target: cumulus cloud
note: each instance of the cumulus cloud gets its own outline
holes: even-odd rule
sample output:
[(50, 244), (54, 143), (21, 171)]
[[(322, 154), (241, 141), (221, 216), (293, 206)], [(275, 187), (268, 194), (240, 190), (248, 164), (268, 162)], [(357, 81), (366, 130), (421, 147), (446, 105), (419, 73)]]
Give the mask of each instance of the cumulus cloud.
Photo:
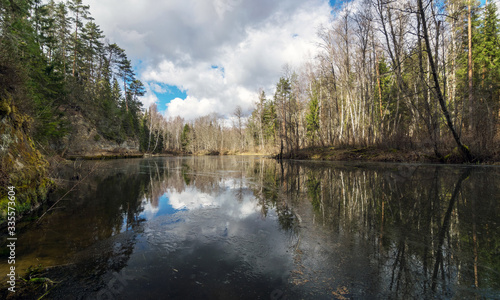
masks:
[(283, 65), (287, 63), (295, 68), (318, 51), (316, 32), (320, 25), (328, 23), (331, 8), (326, 0), (313, 0), (309, 1), (293, 0), (267, 1), (220, 0), (200, 1), (196, 0), (168, 1), (142, 0), (109, 0), (105, 1), (89, 0), (93, 15), (109, 38), (123, 47), (135, 62), (141, 62), (138, 74), (148, 87), (146, 96), (142, 100), (146, 106), (157, 100), (153, 92), (161, 92), (162, 84), (176, 86), (187, 93), (187, 99), (174, 99), (168, 104), (166, 114), (191, 119), (213, 112), (229, 116), (239, 104), (246, 112), (250, 110), (257, 97), (258, 88), (264, 88), (268, 94), (273, 92), (273, 87), (281, 75)]
[(179, 210), (185, 209), (188, 210), (194, 210), (212, 207), (213, 208), (218, 208), (222, 213), (235, 219), (243, 219), (260, 211), (260, 205), (251, 192), (243, 192), (242, 195), (241, 201), (236, 201), (235, 195), (238, 191), (236, 181), (227, 179), (220, 183), (224, 188), (221, 193), (213, 194), (204, 193), (191, 186), (187, 187), (184, 191), (178, 192), (173, 189), (168, 189), (166, 193), (168, 198), (168, 202), (174, 209)]
[(156, 95), (153, 91), (155, 88), (154, 84), (151, 85), (146, 83), (145, 86), (146, 93), (144, 97), (143, 96), (141, 100), (142, 102), (144, 107), (146, 107), (146, 108), (153, 104), (158, 102), (158, 99)]

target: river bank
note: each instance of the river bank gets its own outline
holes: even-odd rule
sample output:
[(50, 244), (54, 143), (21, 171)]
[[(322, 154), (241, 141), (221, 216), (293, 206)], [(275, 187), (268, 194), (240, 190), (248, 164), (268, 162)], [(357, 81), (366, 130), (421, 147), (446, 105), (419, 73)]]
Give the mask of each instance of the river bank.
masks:
[[(24, 185), (19, 186), (20, 203), (24, 208), (20, 211), (17, 218), (21, 218), (35, 209), (43, 203), (50, 190), (55, 187), (54, 182), (57, 182), (59, 167), (63, 165), (72, 165), (73, 161), (84, 160), (94, 160), (113, 159), (136, 158), (162, 156), (216, 156), (237, 155), (241, 156), (256, 155), (266, 156), (278, 158), (278, 155), (271, 153), (261, 153), (257, 151), (237, 152), (232, 152), (228, 151), (222, 152), (187, 153), (183, 152), (166, 152), (159, 154), (151, 154), (143, 153), (135, 149), (129, 149), (122, 147), (108, 151), (102, 150), (68, 154), (61, 156), (54, 154), (39, 155), (40, 159), (44, 158), (46, 171), (44, 171), (44, 176), (33, 180), (32, 185), (43, 187), (42, 193), (38, 192), (36, 196), (32, 195), (24, 196), (22, 189)], [(283, 159), (306, 160), (337, 161), (387, 162), (414, 163), (436, 163), (434, 164), (447, 163), (458, 164), (463, 163), (461, 156), (457, 151), (453, 151), (445, 156), (443, 160), (439, 160), (430, 149), (426, 150), (407, 150), (390, 148), (374, 147), (316, 147), (297, 150), (292, 154), (284, 155)], [(487, 164), (496, 165), (500, 164), (498, 159), (491, 157), (492, 158), (481, 161), (481, 164)], [(0, 227), (5, 227), (5, 218), (0, 223)], [(16, 171), (23, 174), (22, 169)], [(79, 174), (78, 170), (74, 170), (75, 174)], [(51, 186), (47, 186), (47, 182), (51, 182)], [(75, 179), (82, 176), (75, 175)], [(39, 181), (39, 186), (35, 183)], [(35, 151), (32, 145), (32, 151)], [(28, 194), (33, 192), (27, 191)]]
[[(439, 164), (443, 163), (456, 164), (462, 164), (464, 161), (458, 150), (454, 149), (449, 153), (445, 155), (442, 159), (437, 158), (431, 149), (421, 150), (413, 150), (378, 147), (369, 146), (371, 147), (318, 147), (301, 149), (288, 154), (284, 154), (283, 159), (311, 160), (340, 161), (388, 162), (413, 163), (432, 163)], [(477, 163), (495, 165), (500, 164), (500, 159), (495, 156), (480, 158)], [(279, 158), (279, 155), (274, 155), (275, 158)]]
[(318, 147), (316, 148), (308, 148), (299, 150), (294, 153), (293, 159), (305, 160), (309, 159), (314, 160), (343, 161), (357, 161), (380, 162), (404, 162), (408, 163), (413, 162), (439, 163), (439, 160), (429, 152), (416, 151), (412, 150), (401, 150), (390, 148), (362, 147), (347, 147), (343, 148), (333, 147)]

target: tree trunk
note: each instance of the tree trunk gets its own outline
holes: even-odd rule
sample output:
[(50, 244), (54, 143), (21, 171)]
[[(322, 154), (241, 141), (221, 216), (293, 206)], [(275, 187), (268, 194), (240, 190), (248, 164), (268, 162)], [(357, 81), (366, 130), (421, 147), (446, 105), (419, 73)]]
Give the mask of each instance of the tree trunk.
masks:
[(462, 153), (464, 157), (467, 162), (472, 162), (474, 159), (468, 148), (462, 143), (454, 127), (452, 122), (448, 111), (446, 105), (440, 86), (437, 72), (430, 44), (426, 21), (425, 12), (423, 7), (422, 0), (418, 0), (418, 6), (419, 12), (421, 16), (423, 33), (427, 51), (429, 63), (431, 68), (431, 72), (433, 77), (435, 94), (441, 107), (443, 113), (450, 131), (459, 149)]
[(375, 49), (376, 63), (376, 68), (375, 66), (376, 71), (377, 81), (378, 90), (379, 102), (380, 120), (382, 121), (383, 112), (382, 107), (382, 90), (380, 74), (378, 54), (377, 53)]
[(472, 33), (471, 10), (471, 5), (469, 2), (468, 9), (468, 89), (469, 111), (469, 130), (473, 130), (474, 118), (473, 113), (474, 115), (473, 102), (473, 78), (472, 55)]

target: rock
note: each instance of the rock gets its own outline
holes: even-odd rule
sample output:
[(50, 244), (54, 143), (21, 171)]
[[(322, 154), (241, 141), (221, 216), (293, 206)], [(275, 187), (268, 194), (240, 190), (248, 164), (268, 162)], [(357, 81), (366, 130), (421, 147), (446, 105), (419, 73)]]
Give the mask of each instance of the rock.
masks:
[(63, 151), (64, 156), (71, 158), (79, 157), (88, 158), (116, 157), (133, 155), (134, 156), (138, 156), (142, 155), (139, 149), (139, 145), (138, 141), (131, 139), (126, 140), (120, 144), (115, 141), (109, 140), (100, 135), (95, 127), (78, 111), (68, 111), (68, 121), (73, 125), (73, 130), (63, 142), (62, 149), (55, 149)]
[(14, 186), (16, 194), (16, 216), (20, 217), (24, 213), (28, 212), (39, 205), (46, 199), (47, 193), (52, 185), (52, 181), (47, 175), (48, 163), (36, 148), (28, 132), (29, 124), (25, 126), (19, 126), (18, 121), (22, 120), (27, 123), (31, 120), (28, 116), (17, 113), (14, 109), (11, 114), (7, 116), (0, 116), (0, 224), (5, 222), (6, 212), (8, 204), (7, 189), (8, 186)]

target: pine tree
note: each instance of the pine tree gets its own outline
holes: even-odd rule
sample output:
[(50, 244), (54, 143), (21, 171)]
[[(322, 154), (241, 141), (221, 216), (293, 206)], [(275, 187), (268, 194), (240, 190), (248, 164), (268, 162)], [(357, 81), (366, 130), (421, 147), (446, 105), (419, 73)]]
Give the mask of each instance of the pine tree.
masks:
[(72, 71), (72, 76), (77, 78), (80, 67), (82, 63), (80, 58), (84, 56), (82, 52), (83, 45), (81, 37), (84, 26), (85, 21), (93, 20), (89, 13), (90, 5), (82, 5), (82, 0), (70, 0), (68, 3), (69, 8), (73, 14), (73, 16), (70, 20), (74, 23), (74, 29), (72, 43), (73, 60)]
[(118, 74), (123, 82), (124, 91), (125, 99), (125, 108), (128, 113), (129, 107), (129, 103), (131, 100), (131, 94), (128, 92), (127, 87), (129, 84), (135, 80), (135, 75), (132, 69), (131, 61), (127, 58), (126, 54), (124, 52), (120, 54), (120, 55), (118, 63), (118, 70), (119, 68)]
[(190, 140), (190, 134), (191, 130), (190, 126), (186, 123), (183, 128), (181, 135), (181, 150), (185, 152), (187, 151), (191, 141)]
[(288, 136), (288, 128), (289, 108), (289, 104), (291, 96), (291, 84), (289, 79), (282, 76), (276, 86), (276, 90), (274, 100), (279, 106), (279, 116), (281, 124), (280, 129), (280, 155), (283, 155), (284, 151), (288, 152), (290, 144)]
[(481, 83), (481, 90), (486, 93), (487, 100), (491, 105), (495, 94), (498, 90), (500, 79), (500, 30), (497, 9), (495, 2), (490, 2), (484, 9), (484, 16), (483, 16), (479, 31), (477, 56), (475, 60)]
[(55, 7), (54, 15), (55, 21), (54, 23), (56, 36), (56, 44), (53, 50), (53, 60), (59, 64), (58, 71), (62, 73), (65, 78), (67, 73), (68, 59), (69, 41), (71, 32), (70, 28), (71, 24), (71, 20), (68, 15), (69, 12), (67, 6), (64, 2), (59, 2)]
[(104, 36), (102, 31), (97, 24), (91, 21), (91, 22), (86, 23), (85, 27), (83, 28), (82, 37), (84, 44), (83, 50), (85, 58), (84, 65), (86, 66), (83, 71), (88, 82), (90, 86), (95, 82), (96, 76), (95, 77), (96, 70), (99, 66), (98, 64), (101, 60), (103, 53), (103, 44), (101, 40)]
[(313, 147), (315, 144), (315, 140), (317, 136), (319, 128), (320, 130), (319, 109), (318, 88), (316, 85), (313, 89), (312, 87), (310, 93), (309, 107), (309, 111), (306, 117), (306, 122), (307, 134), (311, 140)]

